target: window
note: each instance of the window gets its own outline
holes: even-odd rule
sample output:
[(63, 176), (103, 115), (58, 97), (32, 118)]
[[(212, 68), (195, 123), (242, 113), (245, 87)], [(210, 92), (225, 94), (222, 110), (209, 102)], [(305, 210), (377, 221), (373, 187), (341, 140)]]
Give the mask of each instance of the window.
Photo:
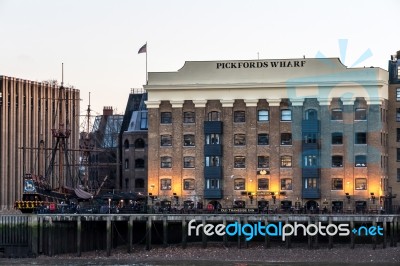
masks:
[(237, 146), (241, 146), (246, 145), (246, 138), (245, 134), (235, 134), (234, 137), (234, 145)]
[(396, 141), (399, 142), (400, 142), (400, 128), (397, 128), (396, 131)]
[(269, 157), (267, 156), (258, 156), (258, 166), (256, 167), (261, 168), (269, 168)]
[(355, 181), (355, 190), (366, 190), (367, 188), (367, 179), (365, 178), (356, 178)]
[(172, 136), (170, 135), (161, 135), (161, 146), (172, 146)]
[(183, 123), (195, 123), (195, 113), (193, 112), (184, 112)]
[(184, 156), (184, 168), (194, 168), (195, 166), (195, 157), (190, 156), (186, 156), (185, 158)]
[(169, 179), (162, 179), (160, 180), (161, 186), (160, 185), (161, 190), (171, 190), (171, 186), (172, 188), (171, 183), (172, 183), (171, 179), (167, 178)]
[(307, 133), (303, 135), (304, 143), (316, 143), (317, 141), (317, 134), (315, 133)]
[(333, 156), (332, 157), (332, 167), (343, 167), (343, 156), (337, 155)]
[(359, 133), (355, 133), (355, 144), (366, 144), (367, 142), (367, 136), (366, 132), (357, 132)]
[(292, 179), (290, 178), (283, 178), (285, 179), (281, 179), (281, 190), (292, 190)]
[(400, 101), (400, 88), (396, 88), (396, 101)]
[(144, 188), (145, 184), (144, 179), (140, 178), (136, 179), (135, 180), (135, 188)]
[(184, 146), (195, 146), (195, 135), (191, 134), (185, 134), (184, 137)]
[(332, 181), (332, 190), (343, 190), (343, 179), (341, 178), (333, 178)]
[(331, 114), (331, 120), (343, 120), (343, 114), (342, 109), (336, 108), (338, 109), (332, 109)]
[(142, 111), (141, 113), (140, 128), (142, 130), (147, 130), (148, 128), (148, 115), (147, 111)]
[(397, 182), (400, 182), (400, 168), (397, 168)]
[(145, 143), (143, 139), (140, 138), (136, 140), (134, 144), (135, 148), (138, 149), (143, 149), (145, 147)]
[(317, 111), (314, 109), (308, 109), (305, 113), (305, 120), (316, 120), (318, 119), (317, 115)]
[(207, 179), (206, 184), (206, 189), (219, 189), (220, 187), (220, 180), (218, 179)]
[(234, 122), (245, 122), (245, 111), (235, 111), (234, 114)]
[(283, 109), (282, 111), (281, 109), (281, 121), (291, 121), (292, 119), (292, 111), (287, 109)]
[(183, 188), (185, 190), (194, 190), (195, 188), (195, 180), (193, 179), (184, 179), (183, 182), (184, 183)]
[(258, 121), (260, 122), (264, 122), (269, 121), (269, 110), (258, 110)]
[(269, 179), (265, 178), (262, 178), (258, 179), (258, 190), (269, 190)]
[(214, 111), (210, 112), (208, 114), (208, 121), (220, 121), (220, 112)]
[(171, 124), (172, 122), (172, 113), (170, 112), (161, 112), (161, 124)]
[(334, 145), (338, 145), (343, 144), (343, 133), (341, 132), (336, 132), (332, 133), (332, 144)]
[(245, 179), (243, 178), (236, 178), (234, 181), (234, 190), (245, 190)]
[(127, 159), (125, 159), (125, 169), (129, 169), (129, 160)]
[(125, 150), (129, 149), (129, 142), (130, 141), (126, 140), (124, 142), (124, 148)]
[(400, 161), (400, 148), (397, 148), (397, 161)]
[(292, 145), (292, 134), (290, 133), (281, 133), (281, 145)]
[(246, 167), (245, 162), (245, 157), (243, 156), (235, 156), (234, 159), (234, 168), (244, 168)]
[(288, 168), (292, 167), (292, 158), (293, 157), (289, 156), (284, 155), (286, 156), (281, 156), (281, 167), (284, 168)]
[(258, 134), (258, 145), (269, 145), (269, 134), (265, 134), (266, 133), (262, 134)]
[(355, 120), (366, 120), (367, 116), (366, 118), (366, 109), (356, 109), (355, 112)]
[(304, 158), (304, 167), (316, 167), (318, 163), (317, 156), (318, 155), (305, 155)]
[(161, 168), (171, 168), (172, 166), (172, 158), (167, 156), (163, 156), (165, 157), (161, 157)]
[(206, 144), (218, 144), (222, 143), (220, 141), (220, 135), (218, 134), (207, 134), (206, 137)]
[(355, 158), (355, 167), (366, 167), (367, 165), (367, 159), (366, 155), (356, 155)]
[(305, 178), (304, 180), (305, 184), (304, 182), (304, 188), (307, 189), (316, 189), (317, 187), (317, 178), (313, 178), (309, 177), (310, 178)]
[(220, 166), (220, 157), (218, 156), (208, 156), (206, 157), (205, 158), (206, 166), (209, 167)]
[(143, 160), (145, 159), (136, 159), (135, 162), (135, 168), (144, 168), (145, 161)]

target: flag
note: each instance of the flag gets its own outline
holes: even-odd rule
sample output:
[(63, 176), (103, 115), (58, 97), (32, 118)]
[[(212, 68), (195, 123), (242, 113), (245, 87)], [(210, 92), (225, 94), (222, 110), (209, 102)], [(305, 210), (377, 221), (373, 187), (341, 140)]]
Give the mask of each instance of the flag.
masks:
[(138, 54), (143, 53), (147, 53), (147, 43), (145, 44), (139, 49)]

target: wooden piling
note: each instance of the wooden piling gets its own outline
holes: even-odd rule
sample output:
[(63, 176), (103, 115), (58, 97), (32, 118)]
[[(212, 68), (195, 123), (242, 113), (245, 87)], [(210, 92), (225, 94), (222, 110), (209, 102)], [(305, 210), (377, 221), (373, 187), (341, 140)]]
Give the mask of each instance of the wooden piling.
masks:
[[(312, 249), (313, 244), (312, 241), (312, 236), (310, 235), (308, 235), (308, 248), (311, 249)], [(307, 227), (311, 224), (311, 218), (312, 217), (308, 216), (308, 220), (306, 228)]]
[(111, 256), (111, 250), (112, 242), (111, 244), (112, 239), (111, 234), (112, 236), (111, 229), (112, 231), (111, 222), (111, 216), (107, 216), (106, 229), (106, 235), (107, 233), (106, 242), (106, 249), (107, 257)]
[[(227, 235), (226, 232), (223, 236), (223, 241), (224, 247), (228, 247)], [(223, 224), (226, 229), (227, 224), (226, 217), (227, 216), (223, 216)]]
[(77, 256), (80, 257), (81, 257), (81, 235), (82, 229), (81, 216), (78, 216), (77, 219), (77, 227), (76, 236)]
[(387, 240), (387, 220), (385, 216), (383, 219), (383, 235), (384, 233), (383, 238), (383, 246), (384, 250), (386, 248)]
[(184, 215), (182, 218), (182, 247), (184, 250), (187, 246), (187, 225), (186, 218)]
[[(237, 232), (237, 241), (238, 239), (237, 245), (238, 249), (241, 249), (241, 232)], [(241, 225), (241, 221), (240, 217), (238, 219), (237, 217), (237, 222), (240, 226)]]
[(204, 232), (204, 228), (206, 224), (205, 216), (202, 216), (202, 224), (203, 226), (201, 232), (202, 230), (202, 248), (206, 248), (207, 246), (207, 236)]
[(151, 240), (152, 234), (151, 236), (152, 226), (152, 218), (153, 217), (149, 216), (148, 217), (146, 225), (146, 250), (151, 250)]
[(39, 249), (38, 251), (41, 255), (43, 252), (43, 236), (44, 224), (43, 219), (44, 219), (42, 215), (40, 218), (39, 216)]
[[(246, 236), (243, 235), (243, 239), (245, 246), (245, 248), (248, 248), (249, 246), (249, 241), (246, 240)], [(242, 225), (248, 224), (248, 218), (246, 215), (244, 218), (244, 224)]]
[(351, 231), (355, 228), (354, 225), (354, 217), (351, 217), (350, 226), (350, 231), (351, 241), (350, 248), (353, 249), (354, 249), (355, 245), (355, 234)]
[[(291, 237), (289, 236), (285, 236), (286, 247), (287, 249), (291, 248)], [(287, 217), (285, 221), (285, 225), (288, 224), (289, 224), (289, 218)]]
[(389, 222), (390, 228), (390, 247), (393, 247), (394, 245), (394, 221), (393, 217), (392, 217)]
[(38, 246), (39, 242), (38, 235), (38, 218), (35, 214), (35, 216), (30, 216), (28, 221), (28, 225), (31, 230), (31, 237), (32, 235), (31, 244), (31, 252), (36, 258), (38, 255)]
[[(315, 241), (315, 248), (318, 249), (319, 247), (319, 239), (318, 234), (319, 236), (318, 232), (314, 237)], [(317, 226), (318, 229), (318, 225), (319, 219), (318, 221), (318, 216), (315, 216), (314, 224)]]
[[(265, 233), (265, 239), (264, 248), (270, 248), (270, 239), (268, 234), (267, 233), (266, 231)], [(265, 227), (269, 226), (268, 225), (268, 218), (265, 218)]]
[[(372, 238), (373, 243), (372, 248), (373, 246), (373, 250), (375, 250), (377, 245), (377, 238), (375, 234)], [(373, 226), (376, 227), (376, 223), (377, 224), (375, 220), (373, 222)]]
[(48, 226), (49, 226), (48, 231), (48, 249), (49, 257), (52, 257), (53, 255), (53, 235), (54, 227), (53, 222), (51, 217), (49, 217), (49, 221)]
[[(332, 237), (329, 233), (328, 237), (328, 241), (329, 241), (328, 245), (329, 249), (332, 249), (333, 247), (333, 235)], [(332, 223), (332, 218), (333, 217), (329, 216), (328, 221), (328, 225), (331, 225)]]
[(168, 247), (168, 227), (167, 216), (163, 216), (163, 244), (164, 248)]
[(394, 247), (397, 247), (397, 243), (399, 240), (399, 234), (398, 229), (399, 231), (398, 222), (398, 217), (394, 217), (393, 226), (394, 224)]
[(129, 216), (129, 219), (127, 224), (128, 228), (127, 233), (128, 233), (127, 240), (128, 238), (127, 251), (129, 253), (131, 253), (132, 249), (133, 237), (133, 215)]

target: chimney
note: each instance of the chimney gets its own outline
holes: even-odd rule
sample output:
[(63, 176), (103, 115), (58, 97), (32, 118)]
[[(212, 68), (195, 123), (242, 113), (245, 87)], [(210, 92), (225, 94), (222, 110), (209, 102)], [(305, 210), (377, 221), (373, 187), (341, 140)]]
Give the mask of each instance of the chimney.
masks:
[(103, 109), (103, 116), (109, 116), (113, 115), (113, 110), (112, 106), (104, 106)]

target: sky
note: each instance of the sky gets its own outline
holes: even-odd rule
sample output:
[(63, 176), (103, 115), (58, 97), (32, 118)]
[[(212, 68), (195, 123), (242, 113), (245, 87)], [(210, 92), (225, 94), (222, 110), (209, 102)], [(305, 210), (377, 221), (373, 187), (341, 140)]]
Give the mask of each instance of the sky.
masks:
[(400, 7), (400, 1), (394, 0), (335, 1), (307, 0), (201, 0), (130, 0), (56, 0), (0, 0), (0, 75), (37, 81), (54, 80), (61, 82), (61, 64), (64, 63), (64, 83), (73, 86), (81, 92), (81, 109), (83, 115), (87, 106), (90, 91), (93, 115), (102, 113), (103, 106), (112, 106), (115, 113), (123, 114), (131, 89), (141, 89), (146, 81), (146, 54), (138, 54), (139, 48), (147, 42), (148, 72), (176, 71), (182, 67), (185, 61), (228, 60), (275, 59), (311, 57), (339, 57), (346, 66), (374, 66), (386, 69), (391, 55), (400, 49), (400, 37), (396, 15)]

